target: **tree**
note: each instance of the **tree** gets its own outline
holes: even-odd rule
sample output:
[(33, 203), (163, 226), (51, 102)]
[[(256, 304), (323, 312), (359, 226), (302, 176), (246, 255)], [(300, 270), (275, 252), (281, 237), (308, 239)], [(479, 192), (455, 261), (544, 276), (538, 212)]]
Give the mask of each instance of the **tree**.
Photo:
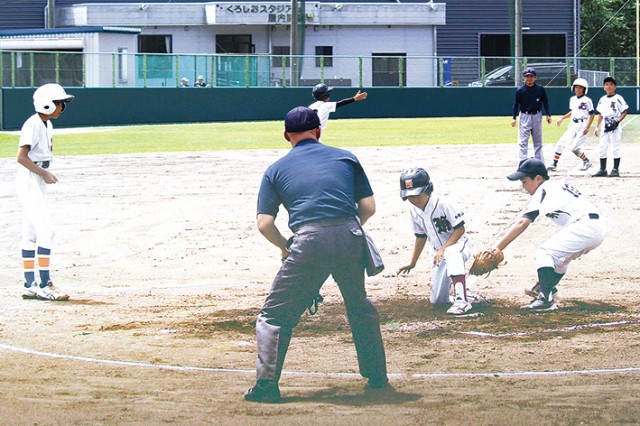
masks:
[(635, 9), (637, 0), (582, 0), (581, 20), (582, 24), (581, 28), (582, 50), (579, 56), (586, 57), (635, 57), (636, 45), (636, 24)]

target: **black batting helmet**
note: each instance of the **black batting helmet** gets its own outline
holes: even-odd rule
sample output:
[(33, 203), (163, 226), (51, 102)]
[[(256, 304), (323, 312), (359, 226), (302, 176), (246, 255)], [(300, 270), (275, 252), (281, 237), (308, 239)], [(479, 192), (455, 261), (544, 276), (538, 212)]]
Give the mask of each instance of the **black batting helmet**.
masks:
[(312, 90), (312, 94), (315, 99), (321, 101), (326, 99), (330, 96), (330, 92), (334, 89), (332, 87), (325, 85), (327, 84), (320, 83), (315, 86)]
[(424, 168), (411, 168), (403, 171), (400, 178), (400, 195), (403, 200), (405, 200), (410, 196), (420, 195), (425, 192), (430, 196), (433, 191), (433, 185), (428, 174)]

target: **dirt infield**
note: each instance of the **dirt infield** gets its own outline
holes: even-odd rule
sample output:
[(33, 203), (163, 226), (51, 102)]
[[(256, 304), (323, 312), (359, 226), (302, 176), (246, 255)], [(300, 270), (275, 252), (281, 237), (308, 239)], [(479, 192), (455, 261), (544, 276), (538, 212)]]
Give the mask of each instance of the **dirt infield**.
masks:
[[(358, 375), (354, 349), (337, 286), (329, 280), (322, 289), (325, 300), (316, 316), (304, 315), (292, 341), (281, 386), (285, 402), (273, 406), (243, 402), (241, 393), (253, 383), (255, 360), (254, 320), (279, 265), (278, 251), (259, 235), (254, 223), (258, 184), (266, 166), (287, 152), (280, 150), (76, 157), (58, 157), (52, 170), (61, 181), (49, 190), (58, 231), (52, 259), (54, 282), (73, 296), (68, 303), (21, 300), (19, 257), (20, 207), (14, 192), (15, 160), (0, 159), (0, 314), (0, 414), (4, 423), (41, 425), (184, 424), (399, 425), (422, 424), (628, 424), (640, 422), (637, 396), (640, 391), (640, 279), (638, 275), (640, 144), (624, 144), (620, 178), (591, 178), (573, 169), (579, 162), (567, 152), (553, 178), (567, 177), (599, 206), (609, 229), (603, 246), (573, 263), (560, 286), (560, 311), (547, 314), (522, 313), (518, 307), (530, 300), (522, 291), (535, 282), (534, 249), (555, 227), (541, 219), (505, 251), (509, 264), (474, 284), (491, 302), (475, 306), (472, 315), (456, 319), (429, 305), (430, 255), (427, 251), (409, 277), (395, 277), (395, 271), (410, 260), (413, 239), (407, 214), (408, 205), (397, 196), (400, 170), (414, 164), (428, 168), (437, 191), (452, 195), (467, 209), (467, 228), (478, 250), (493, 242), (527, 204), (528, 196), (519, 185), (504, 178), (515, 166), (516, 145), (377, 148), (354, 149), (369, 174), (379, 210), (367, 225), (382, 253), (388, 270), (368, 281), (368, 291), (379, 310), (394, 391), (364, 391), (365, 381)], [(276, 223), (286, 231), (285, 211)]]

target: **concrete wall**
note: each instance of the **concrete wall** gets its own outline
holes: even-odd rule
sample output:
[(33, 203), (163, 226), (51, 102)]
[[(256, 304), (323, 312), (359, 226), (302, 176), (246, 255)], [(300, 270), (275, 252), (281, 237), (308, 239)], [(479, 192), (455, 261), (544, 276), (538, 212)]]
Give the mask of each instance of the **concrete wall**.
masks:
[[(87, 88), (68, 90), (77, 97), (55, 124), (57, 128), (69, 127), (142, 124), (242, 121), (282, 120), (287, 111), (297, 105), (308, 105), (313, 101), (309, 88), (216, 88), (200, 89), (146, 88), (118, 88), (112, 89)], [(443, 117), (452, 116), (510, 116), (515, 88), (461, 88), (365, 88), (370, 97), (365, 101), (351, 104), (339, 109), (333, 116), (339, 118)], [(18, 130), (33, 112), (32, 99), (33, 89), (16, 88), (0, 90), (0, 130)], [(552, 114), (557, 116), (567, 112), (570, 90), (561, 88), (547, 88)], [(630, 105), (629, 113), (637, 114), (637, 98), (639, 89), (626, 87), (617, 89)], [(331, 98), (337, 100), (353, 96), (357, 89), (336, 87)], [(591, 98), (597, 103), (601, 92), (592, 89)]]

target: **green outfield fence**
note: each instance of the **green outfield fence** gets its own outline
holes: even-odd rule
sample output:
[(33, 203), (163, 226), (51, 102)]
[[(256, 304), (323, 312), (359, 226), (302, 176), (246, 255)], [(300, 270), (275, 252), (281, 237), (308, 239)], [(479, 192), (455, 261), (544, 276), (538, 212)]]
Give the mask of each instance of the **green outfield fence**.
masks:
[(206, 54), (153, 54), (11, 51), (0, 51), (1, 88), (36, 87), (46, 82), (58, 82), (66, 87), (107, 88), (129, 87), (134, 88), (177, 88), (183, 77), (187, 77), (192, 85), (198, 75), (202, 75), (210, 88), (221, 87), (310, 87), (320, 82), (335, 86), (360, 87), (514, 87), (521, 84), (520, 71), (533, 64), (539, 71), (539, 80), (547, 87), (569, 87), (576, 77), (586, 78), (593, 87), (600, 85), (603, 78), (610, 75), (616, 78), (619, 86), (636, 86), (638, 69), (636, 58), (550, 58), (403, 56), (288, 56), (257, 54), (248, 55)]

